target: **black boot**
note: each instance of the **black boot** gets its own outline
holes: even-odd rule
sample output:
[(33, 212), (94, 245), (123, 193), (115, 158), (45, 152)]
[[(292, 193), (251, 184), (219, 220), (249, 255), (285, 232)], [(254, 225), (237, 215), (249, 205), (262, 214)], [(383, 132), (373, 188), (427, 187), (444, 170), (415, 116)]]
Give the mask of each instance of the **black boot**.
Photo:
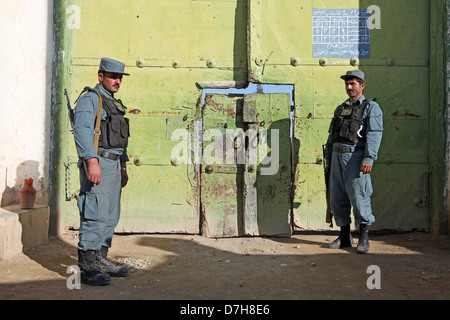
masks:
[(369, 230), (367, 226), (368, 225), (362, 224), (360, 226), (360, 234), (358, 243), (357, 248), (357, 253), (362, 254), (368, 253), (370, 245), (369, 244), (369, 240), (368, 236)]
[(83, 250), (78, 250), (78, 257), (79, 255), (78, 265), (80, 269), (81, 275), (81, 282), (85, 284), (96, 286), (100, 286), (109, 284), (110, 280), (110, 275), (102, 273), (100, 266), (96, 262), (97, 251), (93, 250), (81, 251)]
[(341, 227), (340, 233), (338, 238), (334, 241), (330, 243), (329, 244), (329, 248), (333, 249), (344, 248), (353, 247), (354, 243), (353, 244), (353, 239), (350, 232), (350, 225), (346, 225), (346, 226)]
[(127, 276), (128, 272), (127, 268), (123, 267), (119, 267), (114, 264), (114, 263), (107, 259), (108, 249), (107, 247), (102, 246), (101, 250), (97, 252), (97, 262), (101, 264), (104, 273), (106, 273), (112, 277), (122, 277)]

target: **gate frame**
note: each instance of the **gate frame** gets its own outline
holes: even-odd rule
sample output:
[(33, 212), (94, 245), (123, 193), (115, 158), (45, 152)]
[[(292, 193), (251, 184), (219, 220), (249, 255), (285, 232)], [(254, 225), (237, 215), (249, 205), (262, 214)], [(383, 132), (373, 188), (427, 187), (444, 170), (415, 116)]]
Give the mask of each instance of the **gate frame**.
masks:
[(450, 63), (450, 0), (440, 0), (436, 1), (430, 1), (430, 153), (430, 168), (431, 172), (430, 183), (430, 232), (433, 234), (448, 234), (450, 229), (449, 225), (450, 221), (449, 216), (450, 215), (448, 197), (447, 193), (448, 189), (449, 159), (449, 142), (448, 111), (450, 106), (449, 89), (450, 70), (448, 70)]

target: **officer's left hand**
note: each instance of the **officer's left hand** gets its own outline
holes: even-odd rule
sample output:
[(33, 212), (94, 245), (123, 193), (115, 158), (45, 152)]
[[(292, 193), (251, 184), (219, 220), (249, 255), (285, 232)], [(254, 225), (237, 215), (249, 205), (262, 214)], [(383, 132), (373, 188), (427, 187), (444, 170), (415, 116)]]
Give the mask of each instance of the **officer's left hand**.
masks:
[(361, 172), (362, 170), (363, 174), (367, 174), (371, 173), (372, 166), (364, 162), (362, 162), (360, 170)]
[(126, 186), (128, 181), (128, 175), (126, 170), (121, 170), (121, 182), (122, 188)]

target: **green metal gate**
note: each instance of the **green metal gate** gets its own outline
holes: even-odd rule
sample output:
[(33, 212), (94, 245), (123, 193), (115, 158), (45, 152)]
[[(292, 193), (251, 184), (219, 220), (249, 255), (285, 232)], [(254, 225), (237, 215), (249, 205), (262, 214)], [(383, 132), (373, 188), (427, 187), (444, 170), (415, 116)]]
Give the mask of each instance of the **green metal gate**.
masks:
[[(439, 157), (443, 152), (438, 145), (446, 138), (438, 129), (442, 126), (441, 100), (438, 96), (443, 67), (440, 62), (441, 44), (433, 35), (444, 27), (439, 12), (445, 7), (442, 1), (352, 0), (128, 0), (108, 1), (66, 0), (55, 2), (55, 37), (56, 41), (55, 90), (53, 99), (52, 208), (52, 225), (78, 226), (78, 214), (75, 203), (78, 187), (77, 158), (65, 111), (63, 89), (67, 87), (73, 102), (85, 85), (95, 86), (98, 64), (103, 55), (123, 61), (131, 76), (126, 78), (118, 95), (126, 105), (131, 124), (129, 184), (123, 191), (122, 214), (118, 231), (203, 233), (215, 236), (290, 234), (292, 229), (326, 229), (322, 149), (334, 109), (347, 98), (340, 75), (351, 69), (362, 69), (367, 76), (366, 97), (376, 97), (384, 113), (384, 139), (373, 171), (375, 228), (402, 229), (427, 228), (436, 223), (436, 214), (443, 201), (444, 184), (439, 177), (442, 172)], [(243, 131), (249, 138), (253, 131), (260, 143), (263, 129), (278, 129), (280, 145), (277, 175), (260, 175), (262, 158), (256, 164), (240, 163), (195, 163), (171, 156), (184, 140), (190, 147), (196, 138), (195, 124), (201, 122), (201, 136), (208, 131), (215, 133), (213, 140), (205, 141), (196, 151), (206, 154), (222, 142), (231, 142), (226, 130)], [(329, 49), (333, 47), (344, 48), (337, 42), (326, 50), (318, 44), (317, 32), (326, 37), (328, 32), (350, 32), (346, 25), (333, 31), (318, 23), (336, 15), (364, 14), (371, 5), (379, 9), (379, 29), (373, 28), (361, 39), (357, 54), (350, 56)], [(245, 84), (250, 83), (287, 84), (295, 86), (295, 103), (291, 136), (290, 103), (285, 94), (208, 95), (203, 106), (200, 82)], [(236, 157), (238, 142), (233, 136), (233, 149), (222, 155)], [(174, 132), (183, 132), (187, 135), (174, 138)], [(323, 41), (338, 41), (339, 38), (324, 38)]]

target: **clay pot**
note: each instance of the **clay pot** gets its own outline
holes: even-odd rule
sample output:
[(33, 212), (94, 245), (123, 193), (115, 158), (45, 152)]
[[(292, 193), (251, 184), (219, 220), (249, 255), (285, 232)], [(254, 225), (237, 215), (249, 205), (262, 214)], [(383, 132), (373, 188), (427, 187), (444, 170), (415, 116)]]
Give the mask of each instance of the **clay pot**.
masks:
[(33, 182), (34, 180), (30, 178), (31, 179), (24, 179), (24, 186), (19, 191), (19, 195), (20, 205), (22, 209), (33, 209), (34, 207), (35, 200), (36, 196), (36, 190), (33, 186)]

